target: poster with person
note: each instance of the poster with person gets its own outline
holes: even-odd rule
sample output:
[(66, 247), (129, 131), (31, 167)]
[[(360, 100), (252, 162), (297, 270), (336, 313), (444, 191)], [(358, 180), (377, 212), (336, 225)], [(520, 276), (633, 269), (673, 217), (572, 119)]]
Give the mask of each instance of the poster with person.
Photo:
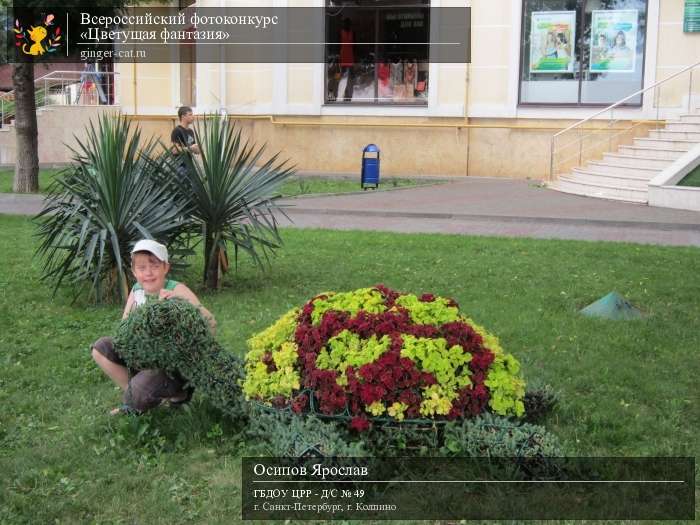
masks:
[(543, 11), (532, 13), (531, 34), (530, 73), (539, 73), (573, 72), (573, 52), (575, 41), (576, 11)]
[(634, 73), (636, 69), (636, 48), (638, 28), (638, 10), (593, 10), (592, 15), (590, 61), (590, 72), (599, 72)]

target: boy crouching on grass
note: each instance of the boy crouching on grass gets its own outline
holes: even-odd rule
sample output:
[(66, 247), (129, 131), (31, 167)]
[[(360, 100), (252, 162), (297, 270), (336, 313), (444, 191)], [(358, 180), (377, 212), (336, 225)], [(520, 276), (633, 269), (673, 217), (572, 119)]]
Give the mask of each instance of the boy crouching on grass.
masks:
[[(164, 401), (169, 401), (171, 405), (187, 403), (191, 399), (193, 390), (190, 386), (185, 388), (186, 381), (176, 373), (173, 378), (160, 369), (138, 370), (127, 369), (125, 361), (115, 351), (112, 338), (104, 336), (95, 342), (92, 348), (92, 356), (98, 365), (124, 392), (124, 405), (111, 411), (112, 415), (122, 412), (142, 412), (158, 406)], [(214, 333), (216, 326), (216, 322), (212, 314), (202, 306), (196, 295), (184, 284), (166, 278), (169, 268), (167, 247), (155, 241), (146, 239), (137, 242), (132, 251), (132, 270), (137, 282), (129, 294), (122, 317), (123, 320), (136, 308), (146, 303), (146, 295), (155, 296), (164, 299), (176, 297), (184, 299), (198, 307)]]

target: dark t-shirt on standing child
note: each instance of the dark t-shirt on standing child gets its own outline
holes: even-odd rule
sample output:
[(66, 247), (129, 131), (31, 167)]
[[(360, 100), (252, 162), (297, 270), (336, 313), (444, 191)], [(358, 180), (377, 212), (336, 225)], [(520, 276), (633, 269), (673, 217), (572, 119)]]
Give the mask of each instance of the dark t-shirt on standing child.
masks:
[(195, 139), (194, 130), (186, 128), (178, 124), (173, 130), (171, 134), (171, 142), (174, 144), (178, 144), (186, 148), (187, 148), (195, 143)]

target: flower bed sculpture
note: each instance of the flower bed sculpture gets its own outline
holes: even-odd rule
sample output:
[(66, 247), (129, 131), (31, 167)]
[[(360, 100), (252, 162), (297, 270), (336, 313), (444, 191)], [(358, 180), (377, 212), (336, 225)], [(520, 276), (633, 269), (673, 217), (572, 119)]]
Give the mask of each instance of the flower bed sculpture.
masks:
[(353, 430), (366, 431), (373, 421), (392, 422), (415, 422), (446, 421), (472, 417), (488, 412), (503, 416), (523, 416), (525, 383), (519, 376), (519, 364), (513, 356), (505, 353), (495, 337), (461, 313), (453, 300), (427, 294), (420, 296), (398, 293), (381, 285), (344, 293), (324, 293), (312, 299), (301, 308), (289, 311), (274, 324), (249, 340), (250, 350), (246, 357), (246, 376), (242, 386), (246, 398), (277, 408), (288, 407), (296, 413), (312, 412), (322, 417), (348, 419)]

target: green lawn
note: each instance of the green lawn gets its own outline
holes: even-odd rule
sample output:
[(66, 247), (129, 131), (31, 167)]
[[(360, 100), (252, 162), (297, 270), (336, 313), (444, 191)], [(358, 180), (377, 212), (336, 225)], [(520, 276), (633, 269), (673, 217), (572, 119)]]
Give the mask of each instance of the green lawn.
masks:
[[(525, 378), (551, 384), (561, 394), (561, 405), (545, 425), (561, 438), (568, 455), (617, 456), (698, 456), (698, 378), (700, 374), (700, 275), (692, 270), (700, 261), (699, 249), (626, 244), (284, 229), (284, 246), (269, 272), (262, 275), (245, 260), (220, 293), (202, 293), (199, 283), (201, 260), (197, 259), (184, 277), (218, 318), (220, 341), (233, 352), (244, 353), (246, 339), (310, 297), (326, 290), (346, 290), (382, 283), (402, 291), (429, 292), (454, 297), (469, 316), (499, 336), (504, 347), (521, 361)], [(36, 241), (28, 218), (0, 216), (0, 277), (2, 329), (0, 339), (0, 523), (58, 523), (221, 524), (240, 523), (240, 457), (247, 450), (239, 430), (197, 394), (191, 407), (178, 411), (161, 409), (140, 418), (109, 417), (106, 412), (118, 403), (118, 393), (89, 357), (90, 342), (112, 331), (122, 305), (96, 307), (80, 302), (72, 305), (66, 292), (51, 300), (50, 290), (38, 281), (42, 262), (32, 257)], [(615, 289), (648, 314), (641, 322), (609, 322), (580, 317), (576, 310)]]
[[(310, 194), (344, 193), (351, 192), (363, 191), (360, 185), (360, 177), (359, 174), (356, 180), (342, 179), (334, 179), (319, 177), (294, 177), (287, 181), (282, 187), (281, 193), (285, 196), (292, 196)], [(424, 184), (431, 184), (431, 181), (421, 181), (403, 178), (382, 178), (379, 189), (390, 189), (400, 187), (409, 187)]]
[(679, 186), (687, 186), (700, 187), (700, 166), (696, 168), (678, 183)]
[[(45, 193), (48, 187), (57, 173), (61, 171), (61, 169), (41, 169), (39, 172), (39, 190), (41, 193)], [(11, 193), (13, 183), (14, 171), (10, 170), (0, 171), (0, 193)]]
[[(309, 194), (343, 193), (361, 191), (359, 174), (357, 180), (322, 178), (324, 177), (293, 177), (282, 185), (281, 193), (285, 196), (293, 196)], [(403, 178), (384, 178), (379, 189), (390, 189), (400, 187), (407, 187), (432, 183), (428, 181), (421, 181)], [(41, 169), (39, 175), (39, 184), (40, 192), (44, 193), (55, 176), (60, 170), (54, 169)], [(0, 193), (12, 193), (12, 187), (14, 171), (0, 171)]]

